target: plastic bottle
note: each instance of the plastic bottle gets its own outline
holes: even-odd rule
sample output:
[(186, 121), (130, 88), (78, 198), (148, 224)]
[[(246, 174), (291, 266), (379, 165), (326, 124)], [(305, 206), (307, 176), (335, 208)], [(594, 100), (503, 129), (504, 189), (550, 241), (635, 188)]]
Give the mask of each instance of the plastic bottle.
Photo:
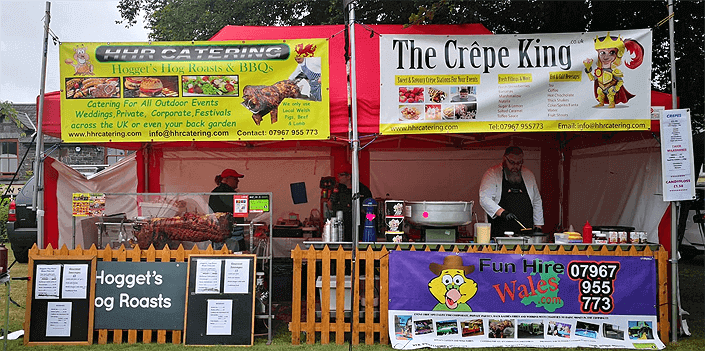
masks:
[(586, 223), (583, 228), (583, 232), (582, 235), (583, 239), (583, 243), (592, 243), (592, 227), (589, 223), (589, 221), (586, 221)]
[(325, 223), (322, 235), (322, 241), (325, 242), (331, 242), (331, 221), (329, 218)]
[(338, 220), (332, 217), (331, 222), (330, 241), (333, 242), (338, 242), (339, 240), (338, 236), (339, 236), (338, 228), (339, 228), (338, 224)]

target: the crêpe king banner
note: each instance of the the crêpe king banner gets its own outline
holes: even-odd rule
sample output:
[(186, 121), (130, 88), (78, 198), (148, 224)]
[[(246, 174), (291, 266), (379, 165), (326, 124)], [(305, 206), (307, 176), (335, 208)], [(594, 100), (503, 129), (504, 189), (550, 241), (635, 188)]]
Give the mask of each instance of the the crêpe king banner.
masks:
[(388, 34), (380, 37), (380, 133), (385, 134), (410, 134), (480, 132), (593, 131), (646, 130), (650, 129), (650, 105), (652, 33), (647, 29), (581, 33), (488, 35), (410, 35)]
[(109, 142), (272, 140), (302, 140), (327, 139), (330, 134), (328, 40), (309, 39), (252, 41), (116, 43), (62, 43), (60, 50), (61, 98), (61, 135), (64, 142)]
[(393, 251), (389, 255), (389, 297), (388, 314), (390, 339), (393, 347), (399, 349), (466, 347), (575, 347), (649, 349), (662, 349), (666, 347), (659, 338), (657, 330), (657, 285), (656, 262), (653, 257), (562, 255), (527, 255), (511, 254)]

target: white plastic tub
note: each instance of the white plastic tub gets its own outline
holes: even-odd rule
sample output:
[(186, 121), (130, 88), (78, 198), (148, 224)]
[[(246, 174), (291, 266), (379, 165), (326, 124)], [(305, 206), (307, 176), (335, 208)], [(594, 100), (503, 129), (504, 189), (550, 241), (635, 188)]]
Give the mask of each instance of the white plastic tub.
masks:
[[(345, 281), (344, 286), (345, 290), (344, 295), (344, 306), (346, 312), (350, 311), (351, 305), (351, 276), (345, 276)], [(330, 282), (330, 304), (329, 308), (332, 313), (336, 310), (336, 299), (337, 295), (336, 290), (337, 285), (336, 282), (336, 277), (331, 277)], [(322, 277), (319, 276), (316, 281), (316, 287), (319, 292), (319, 297), (321, 301), (323, 301), (322, 294)]]

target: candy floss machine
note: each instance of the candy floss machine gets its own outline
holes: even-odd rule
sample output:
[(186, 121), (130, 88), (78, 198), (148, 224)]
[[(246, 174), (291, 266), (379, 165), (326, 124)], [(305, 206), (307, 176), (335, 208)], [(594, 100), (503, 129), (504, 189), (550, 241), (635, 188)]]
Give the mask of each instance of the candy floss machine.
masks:
[(408, 222), (422, 228), (423, 240), (427, 242), (456, 242), (458, 234), (458, 227), (466, 225), (472, 222), (472, 213), (473, 201), (466, 202), (462, 201), (405, 201), (404, 206), (404, 216)]

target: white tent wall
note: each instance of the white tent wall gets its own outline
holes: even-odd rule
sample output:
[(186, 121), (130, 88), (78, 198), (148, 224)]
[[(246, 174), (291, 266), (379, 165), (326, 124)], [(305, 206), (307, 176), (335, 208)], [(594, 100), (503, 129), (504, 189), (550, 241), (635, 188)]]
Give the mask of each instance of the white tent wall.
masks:
[[(239, 184), (238, 192), (248, 193), (263, 192), (272, 192), (272, 218), (288, 218), (288, 214), (292, 212), (300, 215), (301, 220), (309, 216), (312, 209), (320, 209), (320, 178), (332, 175), (331, 167), (332, 161), (330, 148), (318, 148), (314, 149), (272, 149), (252, 151), (248, 150), (210, 151), (188, 150), (164, 150), (160, 167), (160, 193), (189, 193), (211, 192), (216, 186), (214, 179), (223, 169), (230, 168), (244, 175)], [(294, 204), (292, 198), (290, 184), (304, 182), (306, 187), (307, 203)], [(208, 212), (207, 203), (199, 211)]]
[(580, 232), (587, 219), (594, 226), (626, 226), (633, 227), (638, 231), (648, 231), (648, 242), (658, 243), (658, 226), (669, 203), (662, 200), (660, 149), (658, 142), (652, 138), (644, 140), (579, 149), (572, 151), (569, 174), (568, 221), (565, 225), (572, 225)]
[[(59, 233), (58, 244), (60, 248), (64, 245), (70, 248), (73, 246), (73, 222), (72, 193), (135, 193), (137, 189), (137, 167), (136, 156), (132, 154), (98, 173), (87, 178), (67, 165), (57, 161), (51, 164), (58, 174), (57, 187), (57, 209)], [(135, 202), (130, 198), (122, 197), (125, 201), (106, 201), (105, 215), (124, 213), (130, 218), (137, 215)], [(75, 243), (85, 248), (82, 227), (80, 222), (89, 217), (76, 217), (76, 230)]]
[[(370, 174), (371, 182), (369, 186), (374, 196), (396, 200), (415, 201), (474, 201), (473, 210), (479, 216), (484, 213), (479, 204), (479, 186), (483, 175), (489, 167), (501, 162), (505, 148), (469, 150), (447, 149), (440, 148), (431, 150), (370, 150)], [(540, 167), (540, 149), (523, 148), (525, 155), (525, 166), (535, 174), (540, 187), (541, 172)]]

